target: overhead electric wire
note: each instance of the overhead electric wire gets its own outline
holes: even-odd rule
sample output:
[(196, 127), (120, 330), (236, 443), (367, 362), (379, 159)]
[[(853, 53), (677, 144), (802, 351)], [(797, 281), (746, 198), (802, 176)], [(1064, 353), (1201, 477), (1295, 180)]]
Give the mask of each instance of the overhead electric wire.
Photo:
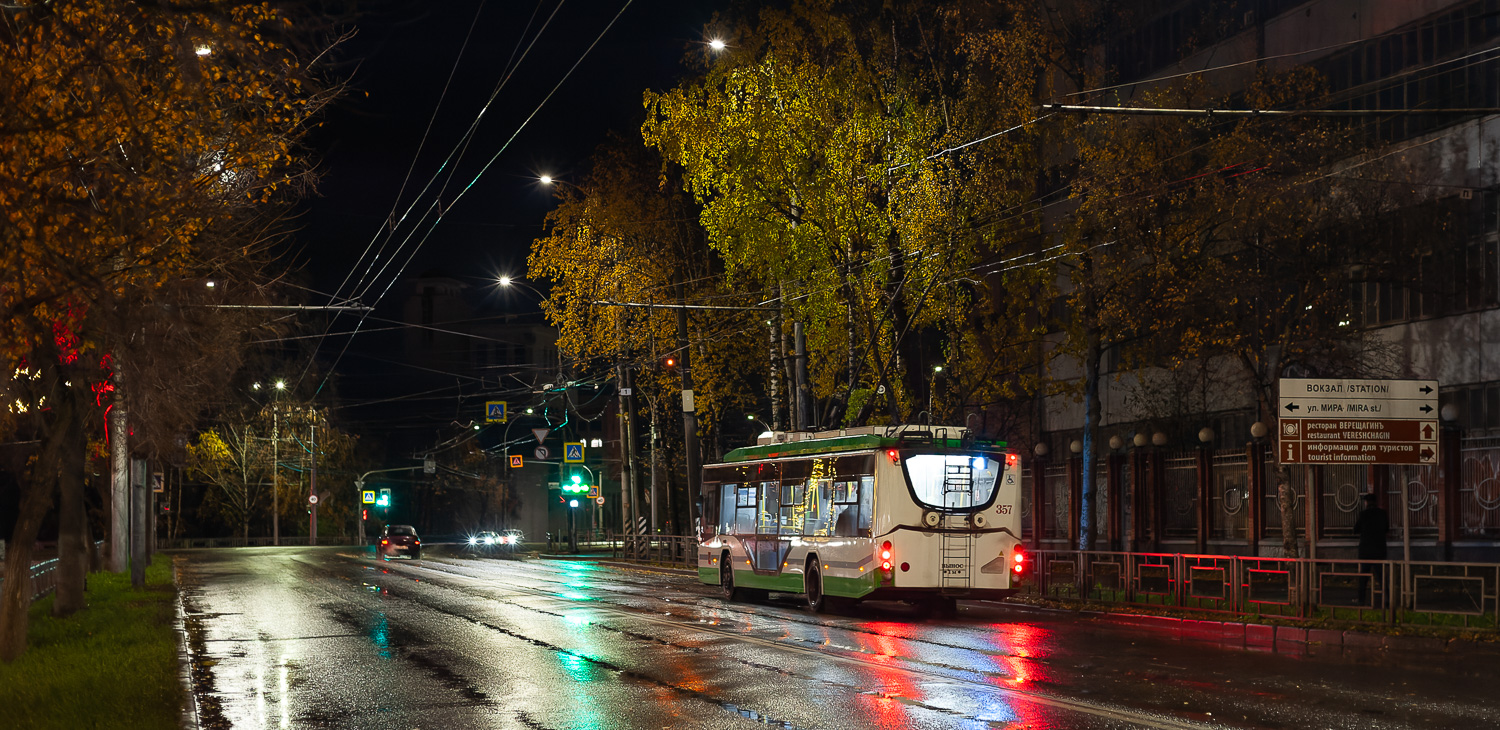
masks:
[[(459, 202), (510, 145), (570, 77), (634, 1), (627, 0), (621, 8), (551, 90), (522, 122), (511, 136), (507, 139), (463, 189), (445, 206), (449, 211)], [(388, 293), (415, 255), (426, 242), (443, 218), (445, 211), (441, 207), (431, 225), (401, 267), (390, 280), (371, 306), (378, 304)], [(354, 338), (352, 333), (317, 390), (321, 391), (331, 373)], [(362, 316), (360, 324), (365, 320)]]

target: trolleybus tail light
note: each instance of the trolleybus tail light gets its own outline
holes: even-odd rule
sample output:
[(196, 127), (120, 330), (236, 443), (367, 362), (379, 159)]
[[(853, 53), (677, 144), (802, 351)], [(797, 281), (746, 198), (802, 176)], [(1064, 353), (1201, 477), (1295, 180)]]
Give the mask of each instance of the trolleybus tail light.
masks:
[(891, 555), (892, 557), (892, 542), (886, 541), (882, 544), (881, 553), (881, 567), (883, 571), (890, 571), (892, 568)]
[(899, 452), (895, 449), (889, 449), (886, 453), (888, 457), (892, 463), (899, 463)]
[(1006, 466), (1009, 467), (1015, 466), (1018, 462), (1018, 455), (1014, 453), (1007, 453), (1005, 458)]
[(1026, 557), (1024, 551), (1018, 546), (1014, 549), (1013, 558), (1013, 572), (1017, 574), (1023, 573), (1025, 569), (1025, 565)]

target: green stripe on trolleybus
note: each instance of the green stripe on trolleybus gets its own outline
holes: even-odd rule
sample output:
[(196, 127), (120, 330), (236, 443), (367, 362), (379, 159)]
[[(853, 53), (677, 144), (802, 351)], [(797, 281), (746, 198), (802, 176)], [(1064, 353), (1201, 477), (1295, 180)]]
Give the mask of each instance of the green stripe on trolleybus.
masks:
[[(748, 571), (734, 570), (734, 582), (738, 587), (790, 593), (804, 593), (804, 583), (802, 574), (785, 573), (774, 575), (763, 575)], [(825, 594), (833, 596), (858, 598), (870, 594), (875, 588), (875, 575), (871, 573), (853, 578), (824, 575), (823, 579)], [(700, 568), (699, 573), (700, 581), (718, 583), (718, 571), (713, 568)]]

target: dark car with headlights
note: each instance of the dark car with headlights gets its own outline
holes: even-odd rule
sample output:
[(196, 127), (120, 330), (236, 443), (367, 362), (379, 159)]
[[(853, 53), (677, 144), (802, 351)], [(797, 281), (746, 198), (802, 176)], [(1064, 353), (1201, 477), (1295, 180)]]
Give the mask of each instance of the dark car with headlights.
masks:
[(486, 554), (507, 553), (515, 551), (521, 543), (523, 533), (519, 530), (512, 529), (501, 532), (489, 531), (482, 531), (467, 537), (467, 550), (477, 554)]
[(383, 529), (377, 549), (377, 556), (383, 559), (389, 559), (395, 557), (404, 557), (412, 559), (420, 559), (421, 541), (414, 527), (407, 525), (388, 525)]

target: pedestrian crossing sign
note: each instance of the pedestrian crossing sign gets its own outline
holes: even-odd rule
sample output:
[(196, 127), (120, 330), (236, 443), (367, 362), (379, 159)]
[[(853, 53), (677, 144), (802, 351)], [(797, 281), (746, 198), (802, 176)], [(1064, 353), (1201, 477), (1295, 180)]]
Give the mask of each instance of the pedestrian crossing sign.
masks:
[(584, 462), (584, 442), (569, 442), (564, 444), (564, 463), (580, 463)]
[(366, 490), (362, 492), (362, 502), (365, 504), (373, 504), (376, 500), (376, 493), (372, 490)]
[(509, 467), (513, 469), (522, 468), (523, 464), (523, 455), (509, 455)]
[(508, 421), (507, 402), (501, 401), (490, 401), (486, 403), (485, 418), (486, 422), (495, 423), (503, 423)]

